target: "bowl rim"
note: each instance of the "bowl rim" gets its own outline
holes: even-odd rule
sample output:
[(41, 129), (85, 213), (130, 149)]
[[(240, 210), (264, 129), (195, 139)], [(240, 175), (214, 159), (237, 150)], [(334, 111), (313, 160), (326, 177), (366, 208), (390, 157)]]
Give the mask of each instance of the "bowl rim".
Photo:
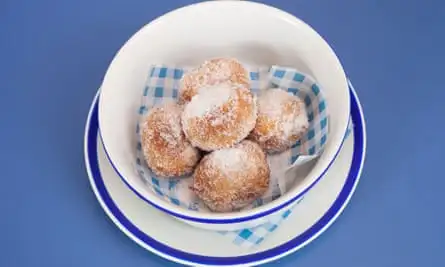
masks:
[[(316, 185), (330, 168), (334, 162), (342, 148), (347, 134), (345, 130), (344, 137), (339, 148), (334, 157), (329, 163), (327, 167), (310, 185), (306, 187), (295, 196), (286, 202), (257, 214), (241, 216), (234, 218), (232, 217), (228, 218), (214, 219), (208, 218), (211, 214), (224, 215), (236, 214), (240, 214), (242, 212), (218, 213), (205, 213), (206, 216), (192, 216), (182, 214), (171, 210), (148, 199), (130, 184), (124, 176), (119, 171), (111, 159), (103, 144), (105, 153), (110, 164), (121, 179), (137, 196), (154, 207), (160, 210), (178, 218), (200, 223), (217, 224), (233, 224), (258, 219), (276, 212), (289, 206), (307, 193), (312, 187)], [(255, 211), (262, 207), (267, 206), (276, 202), (276, 200), (272, 201), (272, 202), (248, 211)], [(99, 128), (99, 134), (102, 144), (103, 142), (102, 135)], [(163, 203), (170, 204), (162, 199), (160, 199)], [(179, 208), (183, 211), (188, 211), (187, 209)], [(199, 215), (199, 212), (193, 212), (198, 215)], [(155, 199), (159, 197), (155, 197)]]
[[(337, 148), (334, 154), (324, 169), (317, 175), (309, 176), (306, 182), (297, 188), (294, 194), (288, 193), (277, 199), (271, 202), (250, 210), (224, 213), (202, 213), (180, 207), (172, 204), (150, 193), (145, 193), (138, 189), (138, 186), (132, 185), (131, 179), (127, 179), (116, 166), (109, 153), (107, 147), (107, 143), (104, 138), (101, 129), (100, 116), (101, 96), (98, 100), (99, 134), (105, 153), (113, 168), (125, 184), (139, 197), (143, 200), (156, 208), (176, 217), (186, 220), (200, 223), (215, 224), (234, 224), (261, 218), (284, 208), (288, 206), (302, 196), (308, 191), (323, 177), (337, 157), (343, 145), (350, 117), (350, 96), (348, 92), (347, 98), (348, 112), (345, 127), (343, 131), (343, 139), (334, 141), (333, 146)], [(211, 5), (236, 5), (245, 8), (261, 8), (266, 12), (270, 13), (292, 23), (298, 23), (313, 31), (318, 38), (327, 45), (328, 51), (338, 62), (338, 67), (344, 77), (346, 86), (344, 89), (348, 91), (348, 85), (345, 73), (340, 61), (330, 45), (310, 25), (293, 15), (277, 8), (265, 4), (247, 1), (205, 1), (198, 3), (190, 4), (170, 11), (158, 17), (146, 24), (131, 36), (124, 44), (115, 55), (108, 68), (107, 73), (126, 46), (136, 38), (141, 31), (162, 20), (172, 15), (187, 9)], [(101, 89), (100, 94), (103, 94)], [(106, 73), (104, 81), (107, 75)]]
[[(267, 260), (275, 257), (274, 253), (280, 252), (291, 252), (303, 247), (320, 234), (324, 232), (336, 219), (348, 204), (355, 191), (360, 179), (366, 158), (367, 139), (366, 128), (366, 121), (360, 101), (356, 91), (350, 81), (349, 82), (351, 93), (354, 97), (351, 103), (351, 116), (355, 126), (350, 138), (354, 137), (354, 149), (352, 161), (348, 175), (354, 182), (346, 183), (337, 198), (336, 202), (332, 204), (330, 210), (312, 227), (305, 232), (311, 235), (300, 235), (303, 239), (298, 237), (276, 248), (243, 256), (224, 258), (225, 260), (229, 260), (231, 264), (241, 264), (266, 263)], [(117, 226), (128, 235), (128, 229), (130, 232), (130, 238), (143, 247), (154, 253), (164, 253), (169, 257), (173, 258), (184, 264), (216, 264), (221, 262), (222, 257), (213, 257), (184, 253), (155, 240), (141, 232), (129, 221), (125, 217), (113, 201), (108, 194), (104, 184), (102, 184), (98, 192), (103, 192), (104, 200), (117, 221)], [(94, 153), (97, 149), (98, 134), (97, 105), (98, 92), (92, 103), (97, 103), (91, 106), (85, 129), (93, 129), (93, 131), (85, 131), (84, 142), (84, 149), (85, 155), (90, 155), (90, 160), (98, 156)], [(95, 178), (97, 181), (102, 180), (98, 165), (93, 165), (86, 170), (98, 175), (89, 176)], [(344, 205), (337, 205), (340, 200), (344, 201)], [(86, 162), (89, 157), (85, 157)], [(87, 162), (86, 167), (90, 166)], [(116, 223), (112, 216), (112, 220)], [(222, 266), (226, 264), (218, 264)], [(288, 255), (284, 253), (283, 256)]]

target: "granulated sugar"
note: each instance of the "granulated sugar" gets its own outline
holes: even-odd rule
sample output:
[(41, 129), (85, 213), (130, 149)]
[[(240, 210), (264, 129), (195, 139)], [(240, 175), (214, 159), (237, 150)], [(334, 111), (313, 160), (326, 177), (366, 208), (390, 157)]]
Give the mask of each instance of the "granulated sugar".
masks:
[(178, 142), (183, 142), (183, 141), (180, 117), (180, 109), (176, 105), (172, 104), (170, 105), (166, 105), (160, 108), (166, 110), (158, 115), (162, 117), (158, 120), (151, 121), (151, 125), (148, 125), (156, 132), (158, 132), (160, 137), (165, 140), (169, 147), (173, 147), (177, 146)]
[(141, 124), (141, 139), (142, 151), (148, 166), (155, 173), (159, 176), (166, 177), (172, 177), (181, 176), (192, 172), (200, 157), (199, 151), (190, 144), (186, 139), (182, 131), (180, 117), (182, 109), (177, 104), (169, 104), (153, 108), (145, 118)]
[(193, 145), (203, 150), (208, 151), (232, 146), (245, 138), (254, 127), (256, 122), (256, 104), (250, 91), (241, 85), (225, 83), (214, 86), (202, 88), (185, 107), (182, 116), (182, 126), (185, 134)]
[(191, 75), (195, 78), (194, 83), (199, 86), (216, 84), (230, 80), (233, 76), (233, 78), (238, 77), (234, 81), (240, 82), (247, 78), (247, 73), (240, 63), (233, 59), (215, 59), (206, 61), (199, 67), (191, 71)]
[(231, 148), (227, 149), (224, 149), (213, 152), (211, 159), (213, 166), (223, 172), (229, 177), (231, 173), (239, 173), (240, 171), (248, 169), (249, 165), (252, 165), (249, 159), (245, 149), (239, 148)]
[(198, 93), (197, 90), (202, 87), (214, 85), (227, 82), (249, 86), (249, 75), (246, 69), (242, 65), (242, 64), (235, 59), (225, 58), (216, 58), (204, 62), (200, 66), (185, 73), (181, 80), (181, 84), (179, 92), (179, 103), (187, 103)]
[(292, 101), (295, 96), (287, 92), (280, 89), (269, 89), (265, 91), (261, 95), (258, 100), (258, 104), (260, 107), (261, 114), (265, 114), (272, 118), (278, 118), (282, 115), (283, 104)]
[(279, 89), (268, 89), (258, 100), (259, 109), (261, 114), (265, 115), (277, 123), (277, 128), (275, 134), (280, 134), (284, 140), (293, 135), (301, 133), (302, 129), (308, 128), (308, 121), (307, 116), (303, 102), (296, 96), (286, 91)]
[(200, 117), (221, 106), (229, 100), (230, 96), (234, 93), (232, 85), (225, 83), (216, 85), (204, 87), (199, 90), (197, 95), (194, 96), (191, 101), (186, 107), (184, 114), (185, 118)]
[(251, 203), (265, 192), (269, 185), (269, 180), (270, 172), (264, 151), (255, 143), (251, 141), (245, 140), (231, 148), (217, 150), (206, 156), (197, 167), (194, 174), (194, 190), (211, 210), (223, 212), (237, 210)]

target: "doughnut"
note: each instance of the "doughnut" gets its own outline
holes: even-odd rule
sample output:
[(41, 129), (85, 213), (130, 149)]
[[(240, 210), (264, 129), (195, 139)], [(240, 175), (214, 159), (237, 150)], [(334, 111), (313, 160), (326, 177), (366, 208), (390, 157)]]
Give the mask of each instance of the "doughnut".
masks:
[(260, 95), (257, 100), (258, 114), (256, 125), (248, 138), (256, 142), (268, 153), (279, 153), (289, 148), (297, 142), (303, 135), (308, 130), (309, 124), (304, 102), (299, 98), (291, 93), (280, 89), (268, 89)]
[(151, 109), (141, 125), (141, 142), (143, 154), (148, 167), (157, 175), (161, 177), (178, 177), (192, 173), (200, 158), (200, 152), (188, 142), (181, 128), (181, 117), (182, 109), (179, 105), (172, 103), (157, 106)]
[(193, 146), (197, 147), (205, 151), (212, 151), (218, 149), (230, 147), (246, 138), (255, 126), (257, 114), (256, 102), (250, 90), (244, 85), (228, 83), (222, 83), (220, 84), (202, 87), (185, 107), (182, 116), (182, 125), (184, 133)]
[(249, 86), (249, 75), (247, 70), (236, 59), (228, 58), (217, 58), (206, 61), (198, 67), (185, 74), (184, 75), (181, 80), (179, 90), (179, 103), (183, 104), (189, 102), (199, 89), (206, 86), (213, 85), (224, 82), (229, 82), (241, 84), (247, 87)]
[(193, 190), (197, 195), (210, 210), (217, 212), (226, 212), (238, 210), (250, 204), (265, 193), (269, 186), (270, 175), (270, 171), (265, 152), (260, 148), (258, 144), (248, 140), (244, 140), (233, 147), (214, 151), (204, 157), (196, 168), (193, 177)]

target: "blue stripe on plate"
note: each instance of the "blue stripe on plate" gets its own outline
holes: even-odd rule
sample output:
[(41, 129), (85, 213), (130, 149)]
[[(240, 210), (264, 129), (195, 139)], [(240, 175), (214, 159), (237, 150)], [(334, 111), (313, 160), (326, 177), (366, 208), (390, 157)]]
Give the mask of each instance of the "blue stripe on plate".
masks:
[(88, 133), (87, 147), (88, 151), (88, 160), (95, 184), (102, 200), (113, 215), (119, 222), (124, 227), (135, 237), (146, 245), (159, 252), (177, 259), (197, 264), (219, 265), (223, 266), (228, 265), (247, 264), (269, 259), (277, 256), (303, 245), (312, 238), (325, 229), (329, 224), (339, 213), (351, 194), (358, 180), (364, 160), (364, 143), (365, 139), (364, 130), (364, 123), (357, 98), (352, 89), (350, 90), (351, 102), (351, 114), (354, 125), (354, 149), (351, 167), (345, 183), (339, 195), (333, 204), (321, 219), (310, 228), (303, 233), (286, 243), (271, 249), (262, 252), (236, 257), (212, 257), (188, 253), (168, 246), (152, 238), (141, 231), (130, 221), (126, 218), (113, 201), (106, 189), (99, 168), (97, 160), (97, 143), (98, 125), (97, 116), (98, 110), (96, 101), (91, 117)]
[[(228, 219), (207, 219), (180, 214), (172, 211), (160, 206), (146, 198), (130, 185), (127, 181), (122, 175), (113, 163), (107, 151), (105, 144), (103, 144), (104, 150), (111, 165), (115, 171), (119, 176), (124, 183), (140, 198), (158, 209), (171, 215), (182, 219), (191, 221), (196, 222), (210, 224), (231, 224), (243, 222), (252, 220), (264, 217), (275, 212), (286, 208), (302, 197), (306, 193), (317, 184), (324, 175), (329, 169), (337, 157), (343, 145), (346, 138), (343, 139), (340, 146), (338, 150), (331, 161), (323, 172), (307, 187), (293, 198), (285, 202), (280, 205), (257, 214), (243, 217), (239, 217)], [(348, 128), (348, 123), (344, 132), (344, 138), (346, 137)], [(353, 98), (351, 95), (351, 102), (350, 106), (353, 106), (352, 99)], [(101, 134), (99, 129), (99, 135), (102, 141), (103, 141)], [(95, 124), (99, 124), (96, 122), (92, 122)], [(95, 127), (100, 127), (97, 125), (95, 125)]]

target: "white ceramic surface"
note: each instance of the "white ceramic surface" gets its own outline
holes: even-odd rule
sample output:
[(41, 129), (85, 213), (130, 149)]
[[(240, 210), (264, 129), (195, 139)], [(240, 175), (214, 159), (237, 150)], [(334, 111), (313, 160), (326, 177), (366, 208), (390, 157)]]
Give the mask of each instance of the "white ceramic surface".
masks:
[(122, 231), (139, 245), (160, 256), (179, 263), (196, 266), (223, 265), (238, 266), (252, 266), (272, 261), (292, 253), (306, 245), (317, 237), (328, 228), (341, 213), (349, 201), (358, 183), (363, 166), (366, 148), (366, 133), (365, 124), (361, 108), (354, 92), (355, 106), (353, 113), (354, 122), (356, 126), (353, 134), (346, 140), (342, 149), (332, 166), (323, 179), (318, 183), (305, 196), (303, 201), (297, 205), (292, 213), (285, 222), (262, 243), (252, 249), (244, 249), (232, 243), (221, 234), (189, 226), (148, 205), (134, 194), (123, 182), (113, 169), (105, 154), (101, 141), (97, 134), (97, 106), (93, 103), (87, 122), (85, 136), (85, 158), (91, 186), (105, 212), (118, 227)]
[[(307, 24), (285, 12), (265, 5), (244, 1), (212, 1), (192, 5), (171, 12), (149, 23), (128, 40), (113, 59), (105, 76), (102, 87), (99, 106), (99, 121), (101, 137), (106, 149), (106, 153), (117, 171), (131, 189), (149, 203), (182, 219), (213, 225), (217, 228), (224, 229), (227, 223), (247, 222), (257, 217), (261, 217), (295, 202), (296, 198), (317, 181), (329, 167), (339, 150), (347, 127), (349, 115), (349, 97), (346, 78), (340, 62), (328, 44)], [(263, 206), (248, 211), (227, 213), (201, 213), (185, 209), (162, 200), (146, 188), (134, 169), (136, 141), (134, 133), (137, 119), (136, 113), (144, 83), (147, 77), (150, 64), (157, 63), (194, 65), (214, 56), (233, 56), (249, 64), (266, 65), (276, 64), (293, 67), (313, 76), (321, 85), (327, 101), (330, 115), (330, 135), (323, 153), (304, 181), (295, 186), (279, 199)]]

